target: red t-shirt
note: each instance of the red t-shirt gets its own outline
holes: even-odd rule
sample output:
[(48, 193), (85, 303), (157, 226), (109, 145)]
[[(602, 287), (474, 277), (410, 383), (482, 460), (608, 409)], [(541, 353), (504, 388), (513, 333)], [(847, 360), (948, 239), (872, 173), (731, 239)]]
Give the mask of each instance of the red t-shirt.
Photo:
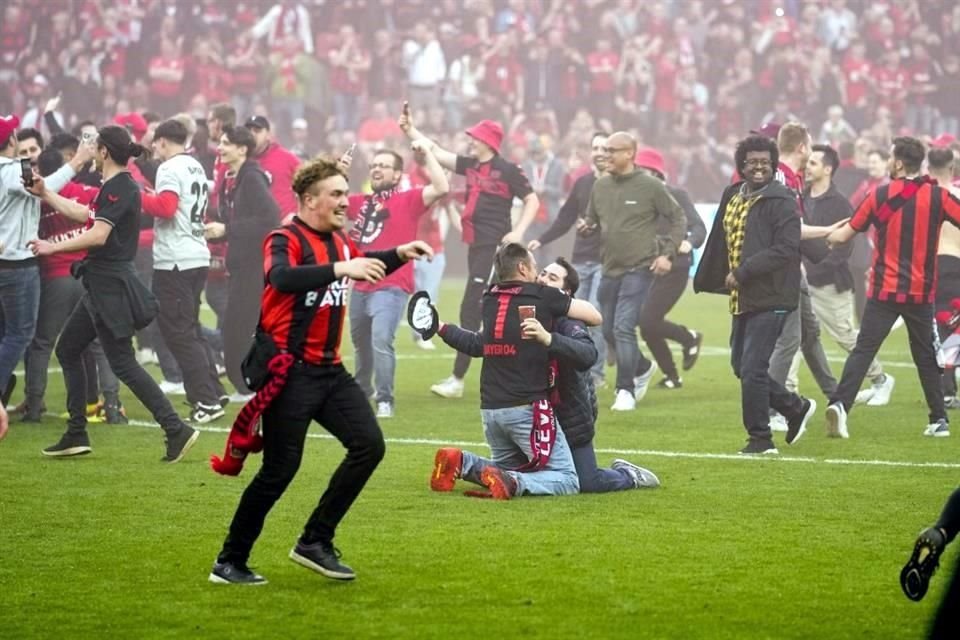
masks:
[(255, 158), (270, 181), (271, 191), (279, 207), (281, 220), (291, 213), (296, 213), (299, 209), (296, 196), (292, 189), (293, 176), (301, 163), (300, 159), (290, 151), (275, 143), (271, 143), (263, 153)]
[(587, 57), (587, 63), (591, 75), (590, 88), (593, 93), (611, 94), (615, 88), (615, 73), (619, 63), (619, 55), (614, 51), (604, 52), (597, 51), (590, 53)]
[[(427, 211), (423, 201), (423, 188), (399, 192), (388, 192), (385, 197), (379, 194), (356, 194), (349, 197), (348, 216), (353, 223), (350, 236), (358, 248), (365, 253), (390, 249), (416, 239), (421, 216)], [(408, 263), (376, 284), (356, 281), (355, 286), (358, 291), (369, 292), (388, 287), (397, 287), (408, 293), (414, 292), (414, 275), (412, 263)]]
[[(61, 214), (44, 204), (41, 209), (41, 217), (39, 222), (37, 238), (53, 242), (58, 242), (78, 236), (93, 225), (93, 218), (84, 223), (78, 223)], [(85, 250), (80, 252), (60, 253), (39, 258), (38, 263), (41, 279), (46, 280), (70, 276), (70, 268), (73, 263), (83, 259), (86, 255)], [(99, 189), (70, 181), (59, 193), (63, 197), (93, 208)]]
[(506, 98), (516, 98), (517, 80), (522, 73), (522, 68), (517, 60), (513, 57), (507, 57), (497, 54), (489, 59), (485, 66), (484, 82), (488, 91)]
[(907, 73), (901, 68), (893, 69), (882, 67), (876, 71), (876, 89), (881, 102), (895, 112), (899, 112), (903, 107), (909, 80)]
[[(165, 80), (158, 80), (150, 79), (150, 91), (155, 95), (170, 98), (175, 98), (179, 94), (182, 82), (173, 82)], [(151, 71), (156, 69), (175, 70), (184, 71), (184, 60), (181, 58), (171, 59), (167, 59), (160, 57), (156, 57), (151, 60), (149, 67)]]
[(866, 59), (854, 59), (849, 57), (843, 62), (842, 67), (846, 82), (847, 103), (851, 105), (858, 105), (862, 99), (866, 98), (868, 94), (872, 72), (871, 64)]

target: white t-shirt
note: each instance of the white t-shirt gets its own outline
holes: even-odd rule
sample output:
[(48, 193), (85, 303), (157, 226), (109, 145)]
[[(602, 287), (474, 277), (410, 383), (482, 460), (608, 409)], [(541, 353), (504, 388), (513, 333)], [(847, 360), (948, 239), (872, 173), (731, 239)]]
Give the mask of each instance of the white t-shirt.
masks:
[(196, 159), (186, 154), (179, 154), (160, 164), (156, 175), (155, 190), (158, 195), (166, 191), (177, 194), (179, 201), (178, 209), (174, 217), (169, 219), (155, 218), (153, 250), (154, 270), (173, 270), (176, 266), (181, 270), (209, 267), (210, 254), (204, 235), (204, 224), (209, 195), (209, 186), (204, 169)]

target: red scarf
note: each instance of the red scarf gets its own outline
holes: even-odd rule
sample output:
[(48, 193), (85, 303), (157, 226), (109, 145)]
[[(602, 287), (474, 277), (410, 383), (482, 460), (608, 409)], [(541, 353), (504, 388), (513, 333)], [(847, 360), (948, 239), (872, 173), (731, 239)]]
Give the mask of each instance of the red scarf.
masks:
[(557, 432), (557, 423), (552, 404), (546, 399), (533, 403), (533, 423), (530, 435), (530, 441), (532, 453), (531, 460), (517, 469), (518, 472), (531, 472), (541, 470), (547, 466), (555, 444)]
[(263, 448), (263, 440), (258, 431), (259, 418), (280, 393), (285, 385), (289, 371), (295, 361), (294, 355), (282, 353), (272, 359), (268, 366), (271, 376), (269, 380), (241, 410), (235, 420), (227, 440), (225, 453), (223, 458), (211, 455), (211, 468), (219, 474), (234, 476), (239, 475), (248, 454), (260, 452)]

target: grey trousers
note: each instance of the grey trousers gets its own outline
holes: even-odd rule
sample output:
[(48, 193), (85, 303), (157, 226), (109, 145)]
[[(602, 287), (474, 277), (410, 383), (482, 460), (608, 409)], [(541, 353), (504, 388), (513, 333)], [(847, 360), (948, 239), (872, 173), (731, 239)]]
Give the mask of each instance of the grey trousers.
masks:
[(820, 339), (820, 325), (814, 313), (805, 276), (801, 280), (801, 289), (799, 307), (788, 315), (770, 360), (769, 371), (770, 377), (788, 390), (795, 392), (797, 387), (796, 379), (788, 380), (789, 375), (794, 356), (800, 351), (822, 393), (829, 398), (837, 389), (837, 382), (832, 373)]

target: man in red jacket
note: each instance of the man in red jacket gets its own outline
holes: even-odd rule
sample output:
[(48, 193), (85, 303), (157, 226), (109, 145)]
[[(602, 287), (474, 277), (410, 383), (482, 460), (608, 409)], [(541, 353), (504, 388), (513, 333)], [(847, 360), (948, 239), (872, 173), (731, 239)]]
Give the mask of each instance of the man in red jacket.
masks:
[(292, 188), (293, 177), (300, 164), (299, 158), (294, 154), (273, 140), (270, 122), (264, 116), (253, 116), (246, 121), (244, 126), (252, 132), (257, 144), (254, 158), (270, 180), (271, 191), (280, 208), (280, 216), (281, 220), (298, 211), (298, 204)]

